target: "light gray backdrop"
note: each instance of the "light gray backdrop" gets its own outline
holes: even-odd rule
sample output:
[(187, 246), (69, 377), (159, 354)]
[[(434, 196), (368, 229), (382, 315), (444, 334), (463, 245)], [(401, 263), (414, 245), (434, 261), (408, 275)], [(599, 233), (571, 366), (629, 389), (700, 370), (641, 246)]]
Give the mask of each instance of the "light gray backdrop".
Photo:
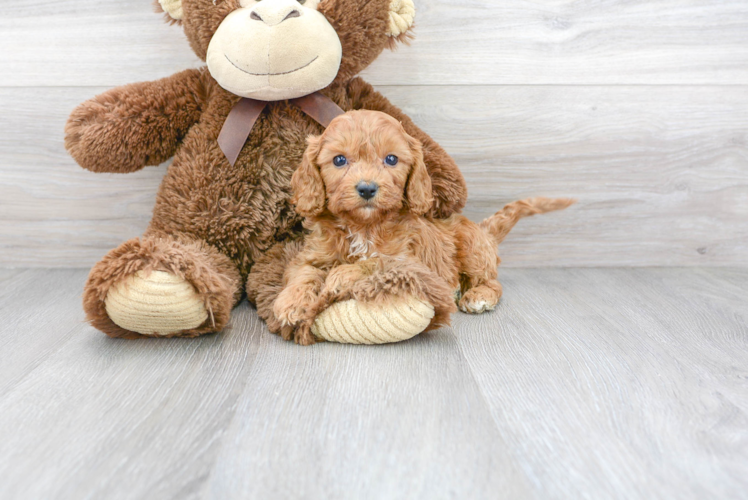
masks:
[[(453, 155), (465, 173), (471, 192), (466, 214), (477, 221), (512, 200), (535, 195), (577, 196), (581, 203), (568, 211), (521, 222), (500, 251), (508, 266), (743, 265), (748, 255), (748, 4), (745, 0), (695, 1), (619, 1), (417, 0), (417, 37), (412, 46), (385, 53), (363, 76), (409, 114)], [(149, 1), (45, 0), (22, 2), (1, 1), (0, 35), (0, 266), (89, 267), (111, 248), (145, 230), (165, 165), (129, 175), (92, 174), (77, 167), (63, 149), (63, 124), (74, 105), (116, 85), (163, 77), (185, 68), (200, 66), (179, 27), (165, 25)]]

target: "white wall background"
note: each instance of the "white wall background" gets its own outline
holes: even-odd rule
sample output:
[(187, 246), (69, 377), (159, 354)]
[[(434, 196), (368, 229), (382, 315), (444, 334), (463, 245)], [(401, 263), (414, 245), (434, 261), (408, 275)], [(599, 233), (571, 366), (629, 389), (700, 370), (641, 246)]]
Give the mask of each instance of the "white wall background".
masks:
[[(576, 196), (581, 202), (568, 211), (523, 221), (500, 248), (506, 266), (744, 265), (748, 258), (748, 0), (417, 0), (417, 40), (393, 53), (386, 52), (363, 76), (410, 115), (454, 156), (468, 180), (471, 198), (465, 214), (478, 221), (506, 202), (533, 195)], [(0, 266), (88, 267), (120, 242), (144, 231), (165, 166), (125, 175), (91, 173), (78, 168), (63, 149), (63, 124), (73, 106), (116, 85), (163, 77), (185, 68), (200, 66), (179, 28), (166, 25), (152, 9), (151, 0), (108, 1), (94, 0), (0, 0)]]

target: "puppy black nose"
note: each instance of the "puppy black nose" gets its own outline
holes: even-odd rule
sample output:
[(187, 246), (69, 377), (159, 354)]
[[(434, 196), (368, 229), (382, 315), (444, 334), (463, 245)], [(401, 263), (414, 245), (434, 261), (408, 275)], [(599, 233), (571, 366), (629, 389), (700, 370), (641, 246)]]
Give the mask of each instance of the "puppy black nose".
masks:
[(378, 185), (375, 183), (368, 183), (363, 181), (356, 185), (356, 189), (359, 195), (365, 200), (369, 200), (375, 196), (378, 190)]

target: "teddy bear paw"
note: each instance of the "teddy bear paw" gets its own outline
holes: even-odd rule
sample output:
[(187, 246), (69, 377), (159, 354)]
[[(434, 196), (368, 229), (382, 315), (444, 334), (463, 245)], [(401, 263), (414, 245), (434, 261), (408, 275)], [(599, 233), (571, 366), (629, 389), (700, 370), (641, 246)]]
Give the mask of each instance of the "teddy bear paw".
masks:
[(350, 300), (335, 303), (318, 315), (312, 327), (312, 332), (316, 337), (332, 342), (355, 344), (383, 344), (403, 341), (415, 337), (427, 328), (435, 314), (434, 306), (411, 296), (395, 300), (384, 306)]
[(199, 297), (194, 287), (186, 280), (168, 272), (158, 271), (147, 272), (140, 271), (115, 284), (108, 292), (105, 301), (106, 311), (112, 321), (120, 327), (143, 335), (156, 336), (165, 336), (196, 328), (203, 324), (209, 317), (204, 301)]

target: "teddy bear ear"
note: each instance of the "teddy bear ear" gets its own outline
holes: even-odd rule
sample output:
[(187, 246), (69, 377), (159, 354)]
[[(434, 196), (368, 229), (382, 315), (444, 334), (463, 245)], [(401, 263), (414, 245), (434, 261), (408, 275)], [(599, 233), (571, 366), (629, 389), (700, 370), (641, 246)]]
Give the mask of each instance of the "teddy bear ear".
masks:
[(171, 18), (178, 21), (182, 20), (183, 17), (182, 0), (157, 0), (163, 10), (168, 13)]
[(405, 37), (408, 30), (412, 28), (414, 24), (416, 9), (413, 0), (391, 0), (389, 16), (389, 23), (387, 35), (390, 37), (401, 40)]

